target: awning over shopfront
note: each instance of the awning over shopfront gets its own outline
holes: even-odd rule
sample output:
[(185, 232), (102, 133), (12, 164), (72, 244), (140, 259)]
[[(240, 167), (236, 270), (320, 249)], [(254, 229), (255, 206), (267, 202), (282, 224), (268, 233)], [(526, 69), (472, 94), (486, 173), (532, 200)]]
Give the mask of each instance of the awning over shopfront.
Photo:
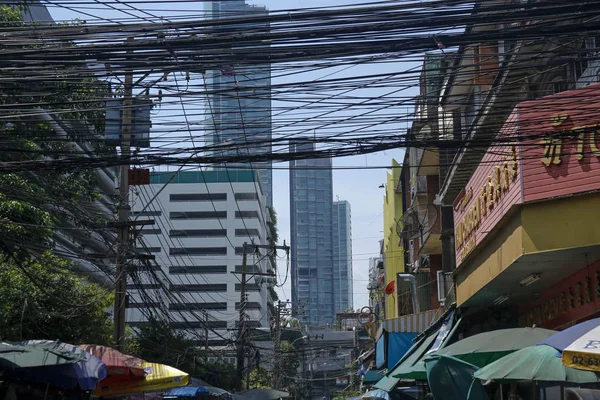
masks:
[(382, 379), (384, 375), (384, 371), (382, 370), (379, 371), (375, 370), (368, 370), (363, 377), (363, 384), (372, 384), (377, 382)]
[(396, 318), (384, 320), (383, 329), (388, 332), (403, 333), (419, 333), (423, 332), (428, 328), (444, 314), (444, 308), (438, 308), (440, 309), (430, 310), (413, 314), (401, 316)]
[[(377, 388), (388, 391), (392, 390), (400, 382), (401, 378), (395, 378), (396, 375), (409, 373), (411, 368), (416, 364), (429, 352), (436, 351), (441, 348), (447, 343), (452, 341), (460, 321), (456, 319), (454, 307), (453, 305), (437, 322), (423, 332), (423, 334), (416, 338), (416, 343), (411, 347), (397, 364), (378, 382), (374, 386)], [(411, 379), (410, 377), (405, 379)]]

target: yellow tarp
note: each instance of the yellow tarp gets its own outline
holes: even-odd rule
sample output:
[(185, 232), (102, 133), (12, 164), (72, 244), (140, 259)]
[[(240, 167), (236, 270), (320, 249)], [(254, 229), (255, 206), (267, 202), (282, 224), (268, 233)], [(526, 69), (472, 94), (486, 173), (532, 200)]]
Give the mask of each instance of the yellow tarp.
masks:
[(142, 365), (147, 373), (144, 379), (134, 379), (127, 381), (114, 383), (104, 387), (100, 381), (100, 386), (96, 388), (94, 395), (103, 397), (116, 396), (145, 392), (162, 391), (184, 386), (188, 385), (189, 381), (189, 374), (166, 365), (154, 363), (143, 363)]

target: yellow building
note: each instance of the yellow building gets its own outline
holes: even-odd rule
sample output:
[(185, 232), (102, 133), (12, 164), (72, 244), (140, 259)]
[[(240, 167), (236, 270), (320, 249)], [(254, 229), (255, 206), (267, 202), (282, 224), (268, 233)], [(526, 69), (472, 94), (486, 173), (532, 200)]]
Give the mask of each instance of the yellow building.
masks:
[[(402, 194), (397, 189), (401, 175), (401, 170), (400, 166), (396, 160), (392, 159), (392, 171), (387, 173), (386, 193), (384, 197), (383, 216), (383, 235), (384, 239), (383, 244), (383, 251), (385, 263), (385, 284), (384, 288), (391, 282), (396, 280), (397, 274), (405, 271), (404, 266), (404, 251), (397, 232), (396, 226), (401, 217), (403, 212), (402, 201)], [(385, 318), (388, 319), (398, 317), (398, 300), (396, 283), (395, 282), (393, 294), (385, 295)]]

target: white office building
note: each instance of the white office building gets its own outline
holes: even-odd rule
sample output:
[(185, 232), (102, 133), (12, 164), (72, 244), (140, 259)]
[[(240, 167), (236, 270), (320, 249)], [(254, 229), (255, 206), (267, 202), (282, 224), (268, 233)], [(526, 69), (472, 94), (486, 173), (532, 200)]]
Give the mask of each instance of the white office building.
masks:
[[(183, 171), (173, 177), (173, 172), (151, 173), (151, 185), (136, 186), (133, 198), (133, 220), (155, 220), (154, 225), (147, 225), (138, 229), (141, 239), (136, 242), (139, 253), (154, 256), (154, 261), (148, 262), (127, 280), (129, 297), (127, 315), (130, 326), (145, 322), (150, 314), (167, 313), (172, 327), (183, 330), (192, 338), (216, 345), (234, 337), (239, 315), (243, 245), (249, 243), (264, 245), (268, 244), (267, 223), (270, 219), (264, 190), (258, 173), (248, 170), (214, 170), (210, 171)], [(273, 284), (273, 279), (251, 273), (270, 273), (269, 260), (263, 248), (257, 252), (249, 248), (247, 252), (248, 292), (247, 315), (250, 326), (269, 327), (268, 285)]]

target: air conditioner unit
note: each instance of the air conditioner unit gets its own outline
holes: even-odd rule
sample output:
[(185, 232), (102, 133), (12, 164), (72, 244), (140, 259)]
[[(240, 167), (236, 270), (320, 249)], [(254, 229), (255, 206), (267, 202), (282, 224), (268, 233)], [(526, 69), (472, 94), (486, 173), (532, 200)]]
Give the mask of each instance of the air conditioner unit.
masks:
[(445, 275), (443, 271), (437, 271), (437, 286), (438, 300), (440, 304), (440, 305), (444, 305), (446, 296), (445, 277)]

